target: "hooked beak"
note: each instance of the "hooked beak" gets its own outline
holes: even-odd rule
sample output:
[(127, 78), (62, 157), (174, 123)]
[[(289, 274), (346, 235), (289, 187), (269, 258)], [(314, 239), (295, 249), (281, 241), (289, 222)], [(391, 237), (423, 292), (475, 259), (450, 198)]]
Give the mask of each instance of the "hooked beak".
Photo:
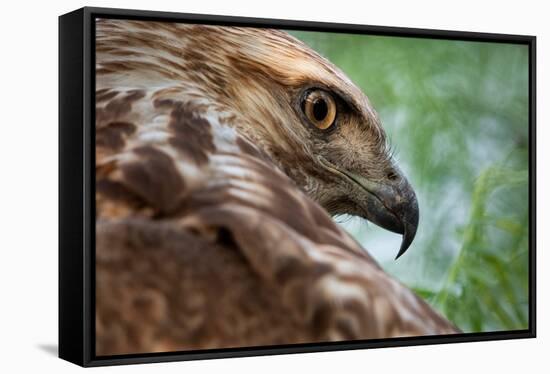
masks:
[(390, 231), (403, 235), (400, 249), (395, 259), (403, 255), (410, 246), (416, 234), (419, 218), (419, 210), (416, 196), (414, 191), (407, 180), (399, 170), (395, 168), (392, 179), (382, 182), (374, 182), (354, 173), (338, 169), (324, 158), (320, 158), (321, 163), (326, 167), (339, 174), (352, 183), (357, 185), (366, 192), (364, 201), (359, 202), (365, 215), (364, 218), (381, 227)]

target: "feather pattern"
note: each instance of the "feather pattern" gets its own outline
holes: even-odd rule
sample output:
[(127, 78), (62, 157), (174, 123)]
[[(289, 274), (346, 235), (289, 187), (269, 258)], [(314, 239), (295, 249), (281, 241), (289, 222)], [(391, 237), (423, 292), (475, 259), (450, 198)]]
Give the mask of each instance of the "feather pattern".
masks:
[[(287, 97), (282, 94), (262, 95), (265, 70), (289, 93), (294, 86), (317, 78), (354, 98), (352, 102), (367, 120), (361, 131), (372, 135), (364, 146), (381, 154), (369, 162), (373, 164), (385, 156), (385, 138), (369, 102), (339, 70), (302, 44), (280, 31), (182, 25), (118, 20), (97, 21), (96, 168), (96, 355), (105, 355), (397, 337), (457, 333), (457, 329), (404, 286), (384, 272), (374, 259), (333, 221), (322, 206), (324, 196), (320, 185), (335, 183), (333, 175), (323, 175), (310, 145), (317, 141), (301, 126), (290, 126), (292, 119)], [(294, 74), (285, 74), (284, 59), (296, 58), (306, 61)], [(256, 73), (257, 82), (251, 81), (241, 69)], [(209, 47), (197, 48), (197, 43), (210, 40)], [(207, 51), (223, 44), (227, 51)], [(269, 55), (274, 47), (281, 51), (278, 56)], [(239, 53), (247, 56), (237, 63)]]

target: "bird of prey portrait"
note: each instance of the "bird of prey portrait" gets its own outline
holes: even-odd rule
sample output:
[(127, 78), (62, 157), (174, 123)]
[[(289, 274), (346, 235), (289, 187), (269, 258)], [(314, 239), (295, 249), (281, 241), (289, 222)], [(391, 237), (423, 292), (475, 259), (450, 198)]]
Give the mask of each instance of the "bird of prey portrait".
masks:
[(402, 255), (414, 239), (420, 215), (415, 193), (389, 152), (385, 131), (366, 95), (337, 67), (287, 32), (269, 29), (110, 19), (96, 20), (95, 199), (96, 214), (95, 327), (97, 355), (109, 355), (358, 340), (458, 333), (455, 327), (399, 281), (388, 275), (364, 249), (330, 217), (342, 214), (358, 216), (402, 236), (402, 244), (395, 254)]

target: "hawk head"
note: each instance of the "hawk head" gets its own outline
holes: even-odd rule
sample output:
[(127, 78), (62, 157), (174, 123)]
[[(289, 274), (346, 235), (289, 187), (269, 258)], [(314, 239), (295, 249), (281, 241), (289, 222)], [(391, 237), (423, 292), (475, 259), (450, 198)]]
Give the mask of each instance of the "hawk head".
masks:
[[(228, 47), (217, 54), (226, 63), (222, 98), (227, 104), (227, 110), (245, 115), (249, 125), (242, 129), (262, 149), (311, 197), (325, 208), (331, 215), (346, 214), (360, 216), (390, 231), (403, 234), (403, 241), (397, 257), (403, 254), (414, 239), (419, 219), (417, 200), (413, 189), (392, 158), (380, 120), (366, 96), (346, 76), (343, 72), (303, 43), (283, 31), (254, 29), (233, 29), (222, 34), (228, 41), (220, 44)], [(219, 66), (216, 62), (206, 60), (204, 65)]]
[[(333, 215), (348, 214), (360, 216), (386, 229), (404, 235), (398, 258), (410, 245), (415, 236), (419, 217), (417, 199), (411, 186), (392, 158), (389, 151), (384, 130), (376, 113), (366, 97), (343, 72), (303, 43), (282, 31), (265, 29), (176, 24), (130, 21), (125, 24), (124, 36), (116, 49), (118, 56), (110, 55), (114, 60), (110, 62), (103, 58), (104, 64), (99, 69), (120, 69), (120, 60), (127, 61), (125, 69), (139, 69), (141, 82), (133, 78), (135, 84), (147, 87), (154, 83), (160, 89), (177, 85), (179, 92), (183, 92), (220, 121), (233, 127), (246, 136), (291, 178), (301, 189)], [(106, 20), (104, 39), (111, 47), (117, 43), (116, 36), (122, 26), (112, 23), (112, 30)], [(102, 51), (99, 43), (98, 53)]]

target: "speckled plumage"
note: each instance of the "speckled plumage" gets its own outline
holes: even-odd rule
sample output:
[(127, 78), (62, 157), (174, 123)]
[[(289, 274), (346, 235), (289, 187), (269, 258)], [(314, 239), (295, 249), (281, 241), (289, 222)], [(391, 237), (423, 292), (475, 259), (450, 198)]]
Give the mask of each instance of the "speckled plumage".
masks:
[[(366, 252), (330, 219), (329, 214), (345, 213), (368, 216), (372, 198), (355, 179), (400, 190), (409, 186), (387, 153), (384, 131), (365, 95), (338, 68), (283, 31), (258, 29), (115, 20), (97, 20), (96, 38), (96, 354), (103, 355), (265, 345), (453, 333), (458, 331), (409, 290), (386, 274)], [(339, 96), (338, 127), (325, 133), (306, 124), (297, 103), (303, 89), (320, 88)], [(392, 204), (401, 204), (399, 193)]]

